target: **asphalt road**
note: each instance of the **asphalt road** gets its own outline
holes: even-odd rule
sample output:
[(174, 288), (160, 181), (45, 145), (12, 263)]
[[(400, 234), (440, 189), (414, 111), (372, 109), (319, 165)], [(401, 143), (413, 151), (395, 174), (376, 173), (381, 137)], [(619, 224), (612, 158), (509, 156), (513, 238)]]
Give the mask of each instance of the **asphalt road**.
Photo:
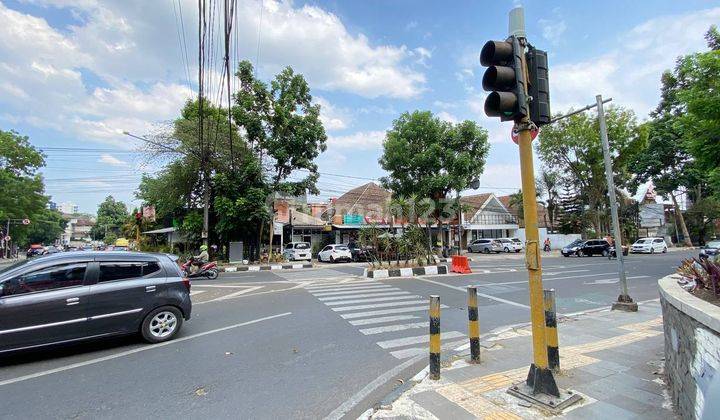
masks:
[[(482, 333), (529, 320), (527, 276), (521, 255), (500, 255), (494, 256), (474, 255), (473, 274), (434, 276), (410, 279), (370, 280), (362, 278), (362, 264), (331, 265), (313, 269), (224, 274), (215, 281), (194, 281), (192, 289), (195, 313), (175, 341), (150, 347), (133, 336), (9, 356), (0, 359), (0, 398), (3, 418), (124, 418), (171, 417), (194, 418), (323, 418), (356, 417), (392, 391), (401, 380), (407, 380), (427, 365), (427, 295), (441, 295), (443, 345), (450, 349), (466, 344), (466, 284), (479, 285), (479, 316)], [(600, 257), (543, 258), (544, 287), (557, 289), (558, 312), (565, 315), (609, 306), (617, 297), (619, 290), (616, 262)], [(673, 272), (680, 260), (696, 253), (672, 252), (665, 254), (628, 256), (626, 263), (630, 295), (639, 302), (658, 298), (656, 279)]]

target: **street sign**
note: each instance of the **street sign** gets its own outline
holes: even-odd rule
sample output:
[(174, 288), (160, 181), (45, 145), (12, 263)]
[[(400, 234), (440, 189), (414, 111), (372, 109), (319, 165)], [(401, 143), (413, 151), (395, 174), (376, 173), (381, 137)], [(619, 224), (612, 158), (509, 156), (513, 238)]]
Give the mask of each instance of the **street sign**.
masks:
[[(514, 125), (512, 130), (511, 133), (511, 137), (514, 143), (518, 145), (518, 137), (519, 133), (518, 132), (517, 125)], [(537, 136), (540, 130), (536, 127), (530, 131), (531, 135), (531, 140), (534, 140)]]
[(28, 219), (23, 219), (22, 222), (23, 225), (28, 225), (30, 224), (30, 220)]

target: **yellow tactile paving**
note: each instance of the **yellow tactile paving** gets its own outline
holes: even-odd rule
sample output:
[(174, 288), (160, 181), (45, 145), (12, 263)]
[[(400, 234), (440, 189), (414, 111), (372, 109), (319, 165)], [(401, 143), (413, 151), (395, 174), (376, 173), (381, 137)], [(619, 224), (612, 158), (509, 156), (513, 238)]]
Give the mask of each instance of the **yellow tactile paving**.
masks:
[[(467, 411), (479, 418), (489, 420), (515, 420), (523, 418), (510, 411), (503, 409), (484, 397), (485, 393), (508, 387), (525, 379), (527, 374), (527, 367), (522, 367), (501, 372), (490, 374), (482, 377), (444, 386), (438, 389), (439, 393), (452, 402), (462, 407)], [(579, 345), (564, 347), (560, 347), (561, 359), (560, 365), (563, 371), (569, 370), (598, 362), (598, 359), (584, 354), (622, 346), (662, 334), (662, 331), (650, 329), (662, 325), (662, 318), (658, 318), (648, 321), (625, 325), (618, 328), (632, 332), (613, 337)]]
[(662, 317), (657, 317), (655, 319), (639, 323), (629, 324), (620, 327), (618, 328), (630, 331), (634, 331), (647, 329), (662, 326)]

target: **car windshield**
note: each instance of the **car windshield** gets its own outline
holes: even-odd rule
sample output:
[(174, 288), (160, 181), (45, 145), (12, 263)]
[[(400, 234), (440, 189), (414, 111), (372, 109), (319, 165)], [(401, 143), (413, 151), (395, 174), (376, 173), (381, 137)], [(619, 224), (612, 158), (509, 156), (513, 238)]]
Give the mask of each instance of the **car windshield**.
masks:
[(521, 240), (517, 238), (512, 238), (513, 243), (514, 242), (521, 243)]
[(306, 243), (299, 243), (295, 245), (295, 249), (308, 249), (310, 248), (310, 244)]
[(642, 244), (647, 243), (650, 241), (648, 240), (644, 239), (640, 239), (636, 241), (635, 244)]
[(711, 248), (720, 248), (720, 241), (711, 241), (706, 244), (706, 247)]
[(568, 246), (575, 246), (580, 245), (585, 242), (584, 241), (579, 239), (570, 243)]

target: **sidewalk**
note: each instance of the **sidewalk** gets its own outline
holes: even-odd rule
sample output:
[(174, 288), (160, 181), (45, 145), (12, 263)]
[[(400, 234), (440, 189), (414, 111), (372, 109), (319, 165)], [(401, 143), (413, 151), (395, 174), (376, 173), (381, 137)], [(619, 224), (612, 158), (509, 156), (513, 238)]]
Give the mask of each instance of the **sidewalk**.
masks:
[[(555, 375), (558, 386), (580, 394), (584, 398), (581, 402), (566, 409), (559, 417), (570, 419), (676, 419), (669, 402), (663, 378), (663, 338), (661, 309), (658, 300), (640, 305), (639, 313), (613, 312), (606, 310), (563, 319), (558, 326), (560, 338), (561, 372)], [(361, 418), (386, 419), (531, 419), (553, 417), (551, 413), (541, 411), (506, 393), (510, 385), (525, 380), (532, 357), (530, 326), (487, 335), (481, 342), (482, 364), (468, 365), (468, 349), (443, 365), (440, 381), (431, 381), (427, 376), (389, 405), (371, 415), (367, 413)]]

